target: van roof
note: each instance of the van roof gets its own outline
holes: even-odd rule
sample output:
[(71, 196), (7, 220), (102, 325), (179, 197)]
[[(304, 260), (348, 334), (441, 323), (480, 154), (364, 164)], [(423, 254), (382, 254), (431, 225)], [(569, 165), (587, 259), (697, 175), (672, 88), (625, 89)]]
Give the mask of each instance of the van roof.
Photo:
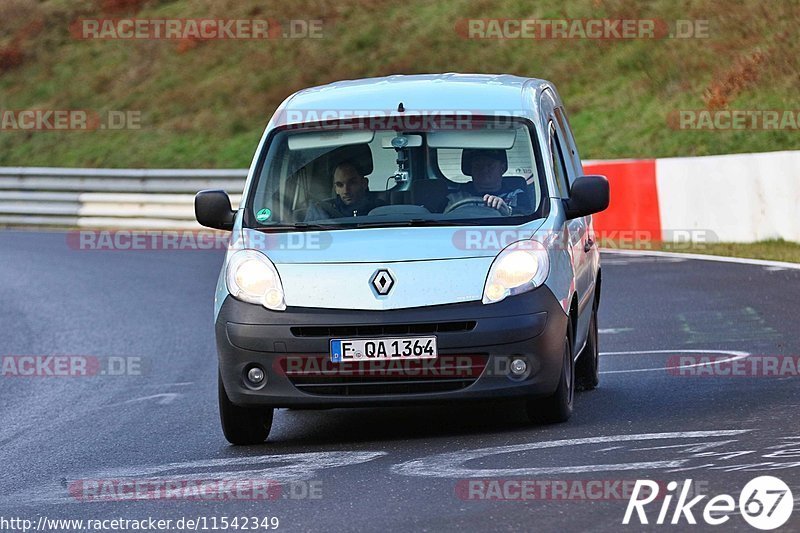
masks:
[(395, 113), (401, 102), (405, 110), (419, 112), (461, 112), (491, 114), (496, 111), (525, 116), (533, 112), (536, 99), (530, 97), (553, 84), (545, 80), (508, 75), (447, 73), (443, 74), (401, 75), (340, 81), (298, 91), (283, 102), (276, 113), (286, 113), (281, 117), (289, 123), (306, 122), (301, 118), (305, 114), (312, 116), (326, 112), (331, 115), (351, 113), (362, 115), (370, 112), (379, 113)]

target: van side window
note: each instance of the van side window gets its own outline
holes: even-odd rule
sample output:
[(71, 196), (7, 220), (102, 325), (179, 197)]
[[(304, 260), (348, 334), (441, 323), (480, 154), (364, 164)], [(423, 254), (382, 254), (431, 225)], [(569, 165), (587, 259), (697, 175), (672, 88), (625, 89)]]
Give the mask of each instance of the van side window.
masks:
[(559, 139), (563, 141), (562, 145), (564, 149), (563, 155), (568, 173), (568, 181), (570, 185), (583, 173), (581, 161), (576, 148), (574, 139), (565, 113), (562, 107), (557, 107), (554, 112), (559, 131)]
[(569, 186), (566, 167), (564, 163), (564, 159), (556, 129), (552, 121), (549, 128), (550, 136), (550, 149), (552, 156), (552, 164), (560, 197), (565, 199), (569, 197)]

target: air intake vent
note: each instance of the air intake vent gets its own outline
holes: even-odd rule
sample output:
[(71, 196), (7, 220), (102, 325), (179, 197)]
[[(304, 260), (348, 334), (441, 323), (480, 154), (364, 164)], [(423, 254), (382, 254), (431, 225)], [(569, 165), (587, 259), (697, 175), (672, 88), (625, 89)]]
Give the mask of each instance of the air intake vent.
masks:
[(335, 338), (356, 336), (356, 337), (417, 334), (450, 333), (472, 331), (476, 325), (476, 321), (460, 321), (458, 322), (428, 323), (405, 324), (340, 326), (300, 326), (291, 328), (291, 333), (296, 337), (328, 337)]

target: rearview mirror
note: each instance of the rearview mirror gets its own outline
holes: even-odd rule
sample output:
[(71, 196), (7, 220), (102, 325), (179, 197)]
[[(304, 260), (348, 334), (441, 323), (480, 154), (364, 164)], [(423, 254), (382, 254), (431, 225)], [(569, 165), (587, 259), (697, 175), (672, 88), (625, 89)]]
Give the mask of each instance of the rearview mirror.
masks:
[(565, 201), (566, 214), (567, 220), (593, 214), (605, 210), (609, 204), (609, 184), (607, 178), (601, 175), (591, 175), (577, 178), (571, 186), (569, 199)]
[(399, 134), (394, 137), (386, 137), (382, 139), (382, 148), (388, 149), (391, 148), (398, 149), (416, 147), (422, 146), (422, 136), (410, 134), (408, 135), (401, 135)]
[(230, 198), (224, 190), (203, 190), (196, 194), (194, 202), (196, 219), (201, 225), (215, 229), (228, 230), (232, 230), (235, 213), (231, 208)]

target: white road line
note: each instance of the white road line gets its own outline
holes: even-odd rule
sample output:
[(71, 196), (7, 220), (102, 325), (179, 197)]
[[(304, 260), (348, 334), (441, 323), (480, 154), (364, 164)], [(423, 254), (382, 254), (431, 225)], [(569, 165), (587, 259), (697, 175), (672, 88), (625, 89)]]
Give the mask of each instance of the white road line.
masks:
[(670, 258), (677, 258), (720, 262), (771, 267), (778, 267), (782, 269), (800, 270), (800, 263), (795, 263), (766, 260), (721, 256), (672, 252), (667, 252), (644, 250), (629, 250), (607, 249), (600, 248), (600, 252), (604, 253), (635, 256), (640, 255)]
[(155, 388), (158, 387), (182, 386), (187, 386), (194, 385), (195, 382), (175, 382), (173, 383), (163, 383), (145, 384), (141, 386), (146, 387)]
[(598, 329), (598, 333), (603, 334), (613, 334), (625, 332), (633, 331), (633, 328), (626, 327), (623, 327), (619, 328), (604, 328)]
[(171, 403), (182, 395), (178, 393), (160, 393), (158, 394), (134, 398), (118, 403), (100, 406), (99, 408), (116, 407), (121, 405), (144, 401), (155, 400), (158, 405), (166, 405)]
[[(465, 450), (433, 455), (421, 459), (409, 461), (394, 466), (390, 469), (396, 474), (411, 476), (451, 478), (474, 478), (542, 475), (646, 469), (669, 468), (683, 466), (689, 459), (615, 464), (593, 464), (569, 466), (523, 468), (471, 468), (463, 465), (469, 461), (502, 454), (517, 454), (542, 449), (592, 444), (670, 439), (689, 439), (741, 435), (752, 431), (751, 430), (723, 430), (676, 432), (602, 436), (584, 438), (531, 442), (522, 444), (501, 446), (472, 450)], [(512, 462), (520, 463), (519, 457), (512, 457)]]
[(69, 504), (110, 501), (102, 498), (85, 500), (80, 499), (80, 494), (71, 494), (68, 487), (80, 489), (82, 481), (88, 480), (113, 482), (144, 480), (151, 483), (165, 483), (169, 481), (187, 482), (251, 480), (257, 479), (285, 482), (314, 479), (323, 470), (365, 463), (387, 455), (385, 451), (342, 451), (312, 452), (198, 460), (160, 464), (120, 467), (68, 476), (61, 484), (51, 483), (8, 496), (8, 501), (32, 503)]
[(658, 350), (648, 350), (626, 351), (605, 352), (601, 352), (601, 355), (626, 355), (649, 354), (672, 354), (689, 353), (712, 354), (741, 355), (750, 355), (750, 353), (741, 351), (729, 350), (697, 349), (660, 349)]
[(732, 357), (716, 360), (712, 362), (697, 363), (693, 364), (664, 367), (637, 369), (602, 371), (598, 374), (615, 374), (645, 372), (676, 370), (686, 368), (705, 366), (729, 362), (745, 358), (751, 355), (747, 352), (728, 350), (707, 350), (689, 349), (687, 350), (655, 350), (633, 351), (611, 352), (601, 352), (601, 355), (635, 355), (658, 354), (673, 354), (677, 355), (683, 353), (720, 354), (731, 355)]

